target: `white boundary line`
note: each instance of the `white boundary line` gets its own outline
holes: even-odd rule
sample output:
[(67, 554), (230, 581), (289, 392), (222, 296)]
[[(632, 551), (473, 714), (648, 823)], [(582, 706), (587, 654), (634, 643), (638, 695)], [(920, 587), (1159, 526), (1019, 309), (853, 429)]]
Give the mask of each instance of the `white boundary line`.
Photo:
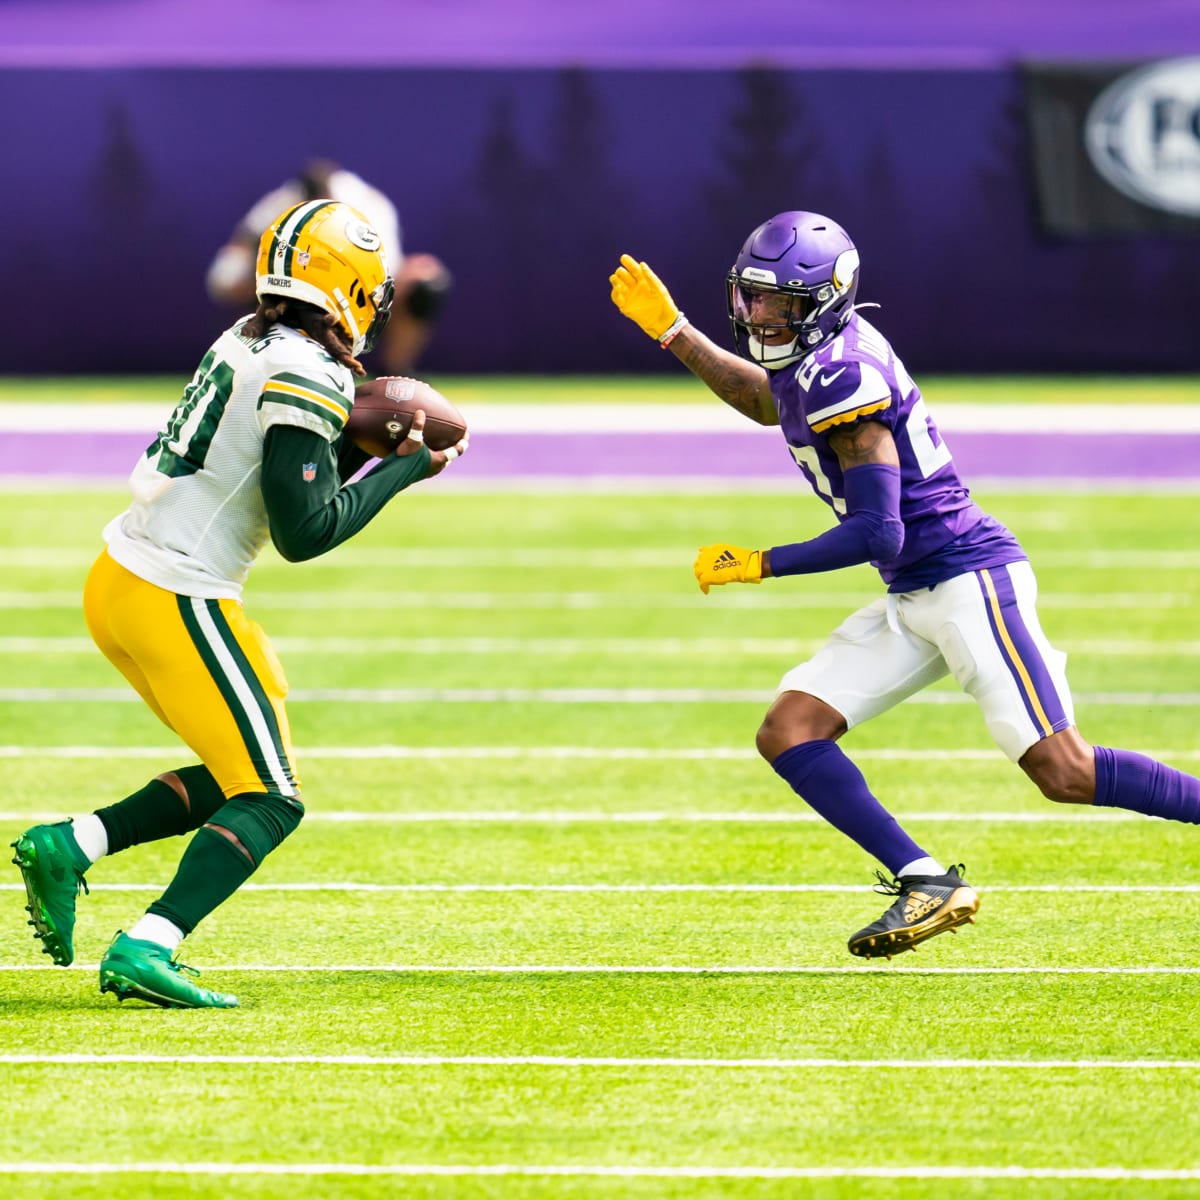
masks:
[[(1059, 967), (1037, 966), (979, 967), (915, 967), (890, 964), (829, 966), (783, 965), (737, 965), (503, 964), (464, 965), (460, 964), (355, 964), (321, 965), (228, 964), (207, 967), (211, 971), (236, 973), (309, 974), (343, 974), (356, 973), (432, 975), (570, 975), (693, 976), (716, 975), (817, 976), (897, 974), (908, 976), (966, 977), (979, 976), (1178, 976), (1183, 977), (1200, 976), (1200, 966)], [(0, 972), (33, 973), (70, 971), (92, 973), (98, 970), (99, 963), (76, 963), (64, 968), (48, 963), (0, 964)]]
[[(613, 570), (631, 567), (678, 571), (680, 558), (691, 552), (680, 541), (671, 545), (589, 548), (581, 546), (511, 546), (500, 550), (495, 546), (438, 546), (370, 547), (343, 545), (305, 563), (305, 571), (336, 568), (375, 569), (390, 566), (434, 566), (448, 570), (502, 568), (547, 568)], [(1200, 570), (1200, 550), (1142, 550), (1130, 546), (1119, 550), (1038, 550), (1033, 568), (1068, 568), (1078, 570)], [(83, 546), (0, 546), (0, 566), (15, 569), (88, 568), (102, 548), (98, 538)], [(1011, 521), (1018, 536), (1036, 528), (1039, 532), (1064, 533), (1073, 526), (1068, 517), (1027, 512)], [(289, 567), (284, 559), (266, 546), (255, 569)], [(825, 592), (863, 605), (872, 593), (848, 591), (844, 593)], [(812, 537), (822, 531), (814, 526)]]
[(0, 1162), (0, 1174), (43, 1175), (77, 1175), (166, 1174), (196, 1176), (396, 1177), (401, 1178), (549, 1177), (556, 1178), (811, 1180), (823, 1179), (1026, 1180), (1173, 1182), (1200, 1179), (1200, 1168), (1167, 1169), (1122, 1167), (1071, 1168), (1004, 1166), (897, 1166), (875, 1167), (818, 1166), (720, 1166), (449, 1164), (271, 1163), (170, 1162), (74, 1163)]
[[(456, 764), (466, 760), (506, 760), (705, 761), (757, 761), (761, 755), (750, 747), (607, 747), (585, 746), (424, 746), (380, 745), (372, 746), (296, 747), (297, 757), (307, 761), (332, 760), (443, 760)], [(106, 746), (0, 745), (0, 759), (158, 759), (180, 755), (179, 746)], [(972, 762), (1008, 763), (998, 749), (855, 748), (852, 754), (856, 761)], [(1200, 748), (1142, 748), (1140, 752), (1155, 758), (1187, 760), (1200, 758)]]
[[(613, 825), (674, 824), (826, 825), (825, 819), (813, 811), (720, 812), (696, 811), (636, 811), (622, 812), (554, 810), (550, 811), (507, 810), (362, 812), (354, 811), (309, 811), (304, 823), (401, 825), (422, 824), (609, 824)], [(1051, 811), (1031, 813), (977, 812), (898, 813), (905, 823), (1032, 824), (1116, 824), (1146, 822), (1144, 815), (1122, 811), (1092, 811), (1090, 806), (1078, 806), (1082, 811)], [(29, 811), (25, 812), (0, 812), (0, 821), (55, 821), (63, 819), (63, 813)]]
[[(873, 889), (867, 885), (809, 884), (695, 884), (677, 883), (655, 884), (527, 884), (434, 883), (378, 884), (339, 881), (318, 883), (244, 883), (238, 890), (243, 893), (480, 894), (596, 894), (600, 895), (649, 894), (839, 894), (870, 895)], [(1160, 885), (1048, 885), (984, 885), (987, 894), (1107, 894), (1184, 895), (1200, 893), (1200, 884)], [(89, 892), (163, 892), (167, 883), (91, 883)], [(23, 883), (1, 883), (0, 892), (25, 892)]]
[[(725, 593), (706, 598), (697, 590), (658, 592), (600, 591), (526, 592), (446, 591), (440, 593), (381, 591), (354, 588), (354, 607), (357, 611), (393, 613), (400, 599), (408, 609), (428, 608), (434, 611), (510, 612), (689, 612), (704, 616), (728, 610), (795, 613), (802, 610), (828, 609), (837, 614), (849, 614), (883, 595), (883, 591), (853, 595), (777, 591), (769, 594), (743, 592)], [(1041, 609), (1092, 610), (1128, 609), (1132, 611), (1170, 607), (1192, 607), (1196, 598), (1183, 593), (1163, 594), (1179, 604), (1164, 605), (1156, 594), (1120, 593), (1125, 602), (1114, 603), (1108, 593), (1098, 592), (1088, 595), (1053, 595), (1037, 600)], [(245, 595), (246, 607), (257, 610), (326, 612), (345, 609), (346, 591), (333, 589), (319, 592), (253, 590)], [(76, 591), (0, 591), (0, 610), (79, 610), (82, 602)], [(1180, 568), (1194, 574), (1198, 567)]]
[[(824, 644), (824, 638), (628, 638), (420, 637), (340, 638), (284, 636), (272, 639), (276, 649), (286, 654), (375, 658), (384, 654), (445, 655), (493, 655), (539, 657), (671, 658), (729, 655), (774, 658), (816, 653)], [(1063, 652), (1080, 657), (1188, 658), (1200, 656), (1200, 640), (1174, 641), (1143, 639), (1062, 640), (1056, 644)], [(93, 658), (98, 653), (94, 644), (86, 638), (0, 637), (0, 655), (55, 655)], [(1199, 596), (1191, 601), (1188, 608), (1200, 607)]]
[[(769, 704), (774, 694), (762, 689), (638, 688), (303, 688), (289, 692), (290, 701), (379, 704), (514, 703), (549, 704), (673, 704), (740, 703)], [(142, 703), (140, 696), (127, 688), (0, 688), (0, 703)], [(1075, 694), (1076, 703), (1106, 706), (1139, 707), (1153, 706), (1200, 707), (1200, 692), (1159, 693), (1155, 692), (1097, 692)], [(973, 697), (955, 691), (923, 691), (905, 700), (906, 705), (974, 705)]]
[(575, 1056), (541, 1055), (452, 1055), (186, 1054), (152, 1054), (21, 1053), (0, 1055), (0, 1065), (220, 1065), (243, 1066), (274, 1065), (317, 1065), (364, 1067), (525, 1066), (559, 1068), (641, 1068), (751, 1070), (892, 1070), (947, 1069), (999, 1070), (1167, 1070), (1200, 1071), (1200, 1060), (1184, 1059), (921, 1059), (747, 1058)]
[[(243, 883), (238, 892), (367, 893), (378, 895), (486, 895), (490, 894), (557, 895), (871, 895), (871, 888), (860, 883), (340, 883)], [(1200, 883), (1132, 883), (1109, 886), (1098, 883), (1030, 883), (982, 887), (988, 895), (1194, 895), (1200, 892)], [(167, 883), (91, 883), (91, 892), (163, 892)], [(0, 883), (0, 892), (25, 892), (24, 883)]]

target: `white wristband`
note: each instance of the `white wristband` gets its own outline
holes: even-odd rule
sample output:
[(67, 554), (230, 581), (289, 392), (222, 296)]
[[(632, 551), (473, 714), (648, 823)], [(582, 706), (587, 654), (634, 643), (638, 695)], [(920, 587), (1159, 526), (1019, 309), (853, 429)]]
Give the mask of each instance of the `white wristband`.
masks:
[(681, 330), (689, 324), (689, 322), (684, 313), (680, 311), (675, 319), (669, 327), (657, 339), (661, 347), (667, 348)]

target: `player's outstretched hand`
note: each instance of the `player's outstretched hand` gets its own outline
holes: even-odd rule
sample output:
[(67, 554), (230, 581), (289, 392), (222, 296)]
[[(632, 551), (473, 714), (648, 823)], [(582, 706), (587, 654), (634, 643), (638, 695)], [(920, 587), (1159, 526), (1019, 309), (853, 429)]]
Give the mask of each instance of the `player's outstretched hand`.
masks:
[[(423, 409), (416, 409), (410, 430), (398, 446), (395, 452), (397, 456), (404, 457), (418, 452), (425, 443), (424, 432), (427, 417)], [(470, 435), (466, 435), (453, 446), (443, 451), (430, 451), (430, 469), (426, 478), (434, 476), (444, 470), (447, 465), (463, 455), (468, 448)]]
[(619, 267), (610, 277), (611, 299), (622, 314), (635, 323), (649, 336), (660, 341), (682, 315), (666, 287), (651, 268), (644, 262), (639, 262), (627, 254), (621, 254)]
[(758, 584), (762, 579), (762, 551), (748, 549), (721, 543), (700, 548), (694, 563), (693, 570), (702, 591), (707, 594), (710, 586), (736, 582)]
[(431, 451), (431, 468), (429, 474), (431, 476), (438, 474), (451, 463), (465, 454), (469, 446), (469, 436), (464, 436), (461, 440), (451, 447), (443, 451)]

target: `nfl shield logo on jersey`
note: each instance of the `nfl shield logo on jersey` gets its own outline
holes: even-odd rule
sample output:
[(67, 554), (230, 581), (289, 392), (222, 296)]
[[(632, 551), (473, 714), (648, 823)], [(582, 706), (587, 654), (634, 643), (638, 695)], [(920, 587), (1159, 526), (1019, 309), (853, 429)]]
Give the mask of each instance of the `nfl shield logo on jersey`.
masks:
[(309, 463), (304, 463), (302, 467), (302, 478), (307, 483), (314, 481), (317, 473), (317, 467), (314, 461)]

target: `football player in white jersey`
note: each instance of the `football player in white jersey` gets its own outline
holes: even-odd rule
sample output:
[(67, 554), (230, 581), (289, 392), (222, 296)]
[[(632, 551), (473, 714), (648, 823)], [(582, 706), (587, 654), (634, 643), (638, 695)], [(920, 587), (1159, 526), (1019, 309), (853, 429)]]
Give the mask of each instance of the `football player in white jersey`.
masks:
[(389, 268), (395, 283), (395, 305), (377, 353), (385, 373), (411, 374), (430, 337), (451, 286), (451, 276), (445, 265), (431, 253), (405, 253), (400, 219), (396, 207), (386, 195), (353, 172), (328, 159), (314, 159), (297, 174), (258, 199), (211, 261), (206, 276), (207, 292), (216, 303), (238, 307), (241, 311), (253, 301), (255, 285), (255, 261), (260, 235), (279, 211), (314, 198), (328, 197), (348, 203), (365, 215), (383, 239)]
[(290, 562), (314, 558), (359, 532), (401, 489), (437, 473), (467, 449), (465, 439), (443, 453), (424, 446), (422, 414), (397, 452), (349, 483), (369, 457), (341, 435), (353, 403), (357, 356), (372, 347), (387, 321), (394, 291), (381, 237), (359, 211), (344, 203), (319, 198), (290, 208), (272, 222), (261, 239), (256, 268), (258, 309), (223, 333), (205, 354), (182, 399), (130, 475), (133, 503), (104, 529), (106, 544), (85, 582), (84, 611), (94, 641), (154, 712), (201, 760), (162, 774), (117, 804), (69, 821), (33, 826), (14, 842), (35, 934), (57, 965), (72, 963), (76, 895), (94, 861), (137, 844), (195, 831), (165, 892), (127, 932), (117, 932), (100, 965), (100, 990), (169, 1007), (233, 1007), (237, 998), (198, 986), (174, 958), (181, 942), (205, 916), (231, 895), (298, 824), (304, 812), (285, 707), (287, 680), (264, 631), (244, 613), (240, 599), (247, 572), (269, 539)]

